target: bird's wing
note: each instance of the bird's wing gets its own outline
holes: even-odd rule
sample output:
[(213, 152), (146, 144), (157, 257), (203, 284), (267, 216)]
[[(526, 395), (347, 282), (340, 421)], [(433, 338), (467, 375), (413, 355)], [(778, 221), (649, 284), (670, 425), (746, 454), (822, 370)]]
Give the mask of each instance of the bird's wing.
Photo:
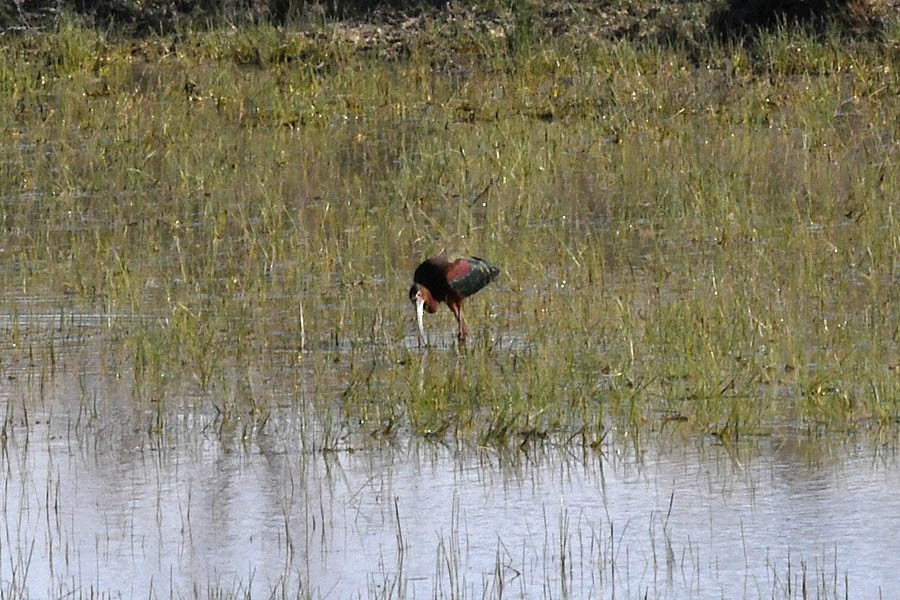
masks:
[(457, 259), (450, 264), (447, 271), (447, 280), (453, 290), (462, 297), (466, 297), (475, 293), (490, 283), (500, 271), (482, 259), (475, 257)]

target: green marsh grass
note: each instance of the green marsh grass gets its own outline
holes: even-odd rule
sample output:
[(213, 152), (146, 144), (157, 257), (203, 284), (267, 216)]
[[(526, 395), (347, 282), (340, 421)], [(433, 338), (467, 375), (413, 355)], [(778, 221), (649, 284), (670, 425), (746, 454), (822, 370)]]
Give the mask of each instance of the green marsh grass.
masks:
[[(395, 59), (361, 47), (337, 24), (295, 32), (262, 26), (130, 41), (68, 23), (49, 35), (3, 39), (0, 67), (2, 270), (2, 301), (10, 315), (5, 344), (49, 359), (55, 339), (20, 326), (40, 298), (56, 298), (66, 310), (105, 315), (111, 342), (104, 355), (133, 386), (133, 398), (161, 407), (153, 429), (165, 431), (168, 403), (191, 397), (195, 409), (214, 414), (221, 430), (250, 435), (284, 402), (300, 404), (327, 430), (314, 448), (340, 449), (405, 434), (504, 446), (551, 438), (596, 445), (610, 428), (639, 432), (667, 427), (690, 433), (763, 434), (779, 428), (846, 431), (892, 425), (899, 416), (897, 295), (899, 227), (893, 204), (898, 195), (897, 40), (851, 43), (785, 30), (761, 36), (750, 46), (710, 42), (701, 53), (650, 43), (520, 35), (515, 42), (455, 21), (435, 21), (412, 35)], [(465, 306), (473, 340), (463, 352), (451, 345), (452, 316), (444, 310), (426, 323), (440, 345), (424, 354), (416, 346), (406, 292), (413, 268), (424, 257), (444, 250), (484, 255), (503, 268), (502, 277)]]

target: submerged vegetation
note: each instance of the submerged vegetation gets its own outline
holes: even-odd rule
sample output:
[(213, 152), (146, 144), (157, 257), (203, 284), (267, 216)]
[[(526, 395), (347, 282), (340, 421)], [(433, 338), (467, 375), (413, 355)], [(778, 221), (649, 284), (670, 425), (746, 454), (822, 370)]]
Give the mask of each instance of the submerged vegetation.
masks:
[[(308, 449), (337, 451), (404, 434), (488, 445), (527, 445), (548, 438), (595, 447), (613, 427), (637, 435), (668, 428), (725, 439), (784, 428), (818, 432), (892, 429), (900, 416), (900, 218), (896, 206), (900, 152), (900, 26), (888, 22), (881, 37), (848, 41), (838, 29), (821, 32), (782, 27), (739, 41), (702, 38), (699, 30), (648, 39), (591, 35), (574, 11), (563, 34), (497, 13), (450, 9), (389, 28), (328, 22), (283, 29), (267, 25), (179, 32), (133, 40), (64, 20), (52, 34), (0, 37), (0, 219), (2, 226), (3, 375), (39, 391), (62, 369), (97, 369), (109, 386), (128, 384), (136, 428), (161, 437), (185, 410), (205, 417), (218, 431), (248, 439), (274, 422), (281, 410), (301, 410)], [(445, 250), (484, 255), (504, 270), (494, 287), (468, 304), (470, 347), (457, 352), (448, 310), (429, 325), (446, 333), (437, 349), (419, 350), (406, 291), (420, 259)], [(6, 425), (27, 424), (32, 407), (19, 401), (6, 407)], [(81, 395), (95, 414), (104, 383)], [(101, 337), (99, 357), (77, 349)]]

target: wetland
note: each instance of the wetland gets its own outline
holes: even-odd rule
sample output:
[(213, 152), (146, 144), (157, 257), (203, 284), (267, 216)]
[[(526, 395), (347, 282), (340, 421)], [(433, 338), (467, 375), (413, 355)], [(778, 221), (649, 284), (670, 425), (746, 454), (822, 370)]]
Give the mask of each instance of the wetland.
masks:
[[(260, 23), (127, 38), (65, 17), (51, 32), (0, 35), (0, 437), (4, 477), (0, 531), (0, 598), (500, 598), (881, 597), (896, 588), (898, 436), (900, 413), (900, 226), (897, 209), (900, 144), (900, 26), (889, 22), (878, 39), (848, 39), (841, 31), (778, 27), (748, 39), (636, 39), (528, 26), (508, 14), (490, 20), (453, 7), (388, 29), (323, 22), (280, 28)], [(440, 252), (481, 255), (502, 269), (496, 281), (466, 303), (469, 344), (457, 347), (453, 315), (445, 308), (429, 318), (430, 349), (420, 349), (408, 293), (414, 266)]]

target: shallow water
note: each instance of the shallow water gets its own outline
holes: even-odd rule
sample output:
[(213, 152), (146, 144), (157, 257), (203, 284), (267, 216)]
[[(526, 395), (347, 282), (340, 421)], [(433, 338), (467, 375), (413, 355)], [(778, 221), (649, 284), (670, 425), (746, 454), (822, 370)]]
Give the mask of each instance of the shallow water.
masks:
[[(757, 438), (730, 450), (708, 440), (672, 441), (667, 434), (642, 445), (612, 435), (601, 451), (578, 455), (549, 444), (505, 455), (486, 449), (467, 451), (424, 442), (404, 443), (353, 452), (312, 452), (298, 441), (301, 416), (286, 408), (244, 444), (225, 444), (201, 414), (187, 413), (158, 445), (126, 415), (85, 424), (79, 391), (102, 375), (82, 372), (78, 377), (58, 373), (43, 391), (50, 400), (30, 415), (28, 425), (7, 426), (3, 456), (4, 478), (0, 532), (0, 590), (6, 598), (108, 597), (121, 598), (310, 596), (316, 598), (386, 597), (659, 598), (877, 597), (892, 590), (900, 564), (900, 499), (889, 491), (900, 485), (900, 467), (895, 456), (869, 444), (788, 436)], [(6, 380), (0, 399), (8, 413), (26, 385), (18, 378)]]

